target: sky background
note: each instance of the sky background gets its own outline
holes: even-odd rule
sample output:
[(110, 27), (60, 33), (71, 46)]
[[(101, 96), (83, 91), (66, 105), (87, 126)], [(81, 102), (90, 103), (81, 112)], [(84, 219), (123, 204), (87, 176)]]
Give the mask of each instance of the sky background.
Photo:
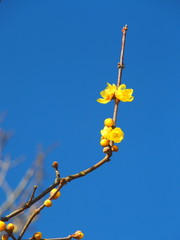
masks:
[(0, 103), (0, 112), (8, 111), (7, 115), (1, 127), (5, 129), (13, 129), (15, 133), (6, 150), (14, 158), (22, 155), (26, 156), (26, 161), (10, 172), (9, 181), (15, 187), (26, 169), (32, 162), (36, 154), (38, 144), (42, 144), (46, 148), (55, 143), (60, 144), (47, 157), (45, 163), (46, 178), (44, 180), (44, 188), (50, 185), (54, 178), (54, 173), (51, 167), (52, 161), (59, 161), (62, 176), (76, 173), (93, 165), (103, 157), (102, 149), (99, 144), (100, 132), (105, 118), (112, 117), (113, 109), (113, 103), (103, 105), (96, 102), (100, 91), (106, 87), (106, 83), (117, 83), (117, 66), (121, 44), (121, 29), (127, 23), (129, 27), (125, 52), (125, 66), (122, 82), (126, 84), (128, 88), (133, 88), (135, 99), (132, 103), (121, 103), (119, 109), (117, 125), (122, 128), (125, 133), (125, 139), (119, 145), (120, 151), (114, 154), (111, 161), (89, 175), (70, 183), (62, 189), (62, 197), (54, 203), (54, 207), (42, 212), (41, 216), (36, 224), (36, 229), (42, 232), (45, 238), (66, 236), (79, 229), (83, 231), (87, 240), (107, 240), (111, 239), (134, 240), (180, 240), (180, 147), (179, 143), (180, 129), (179, 125), (180, 121), (180, 76), (179, 72), (180, 34), (179, 28), (180, 20), (180, 4), (178, 0), (153, 0), (149, 1), (137, 0), (113, 0), (109, 1), (87, 0), (77, 0), (73, 1), (57, 0), (50, 1), (44, 0), (3, 0), (0, 4), (0, 76), (1, 80)]

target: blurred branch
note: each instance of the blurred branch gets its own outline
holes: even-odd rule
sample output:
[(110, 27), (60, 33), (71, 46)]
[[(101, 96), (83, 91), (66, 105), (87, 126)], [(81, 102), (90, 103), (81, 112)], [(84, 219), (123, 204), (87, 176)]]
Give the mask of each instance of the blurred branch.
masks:
[(26, 209), (30, 207), (35, 203), (41, 199), (47, 194), (54, 188), (59, 185), (60, 181), (60, 179), (61, 178), (57, 179), (57, 175), (56, 178), (53, 184), (50, 186), (40, 194), (36, 197), (31, 200), (31, 202), (27, 201), (29, 202), (26, 203), (20, 208), (9, 214), (4, 217), (1, 217), (0, 219), (3, 221), (7, 221), (11, 218), (19, 214), (25, 210)]
[(0, 187), (2, 185), (5, 180), (7, 173), (10, 167), (10, 161), (9, 157), (7, 157), (3, 160), (5, 161), (0, 160), (0, 167), (1, 165), (0, 170)]
[(6, 202), (5, 202), (1, 205), (0, 214), (1, 215), (8, 210), (21, 194), (25, 189), (27, 186), (27, 185), (32, 177), (34, 172), (33, 169), (28, 169), (22, 180), (20, 182), (16, 189), (10, 194)]

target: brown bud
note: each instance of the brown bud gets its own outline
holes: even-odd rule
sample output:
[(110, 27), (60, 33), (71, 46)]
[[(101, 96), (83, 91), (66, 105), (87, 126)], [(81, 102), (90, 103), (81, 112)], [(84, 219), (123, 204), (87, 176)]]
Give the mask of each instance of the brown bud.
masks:
[(5, 234), (3, 235), (2, 235), (1, 239), (4, 240), (8, 240), (9, 236), (10, 235)]
[(58, 162), (56, 161), (54, 161), (52, 165), (52, 167), (56, 169), (57, 171), (58, 167)]
[(111, 148), (108, 146), (103, 148), (103, 152), (107, 154), (111, 153)]
[(13, 232), (14, 228), (15, 228), (14, 224), (10, 223), (9, 223), (6, 228), (7, 228), (8, 231)]
[(36, 240), (40, 240), (42, 237), (42, 233), (41, 232), (37, 232), (33, 235), (33, 239)]
[(114, 152), (118, 152), (119, 149), (117, 145), (113, 145), (111, 148), (112, 151)]

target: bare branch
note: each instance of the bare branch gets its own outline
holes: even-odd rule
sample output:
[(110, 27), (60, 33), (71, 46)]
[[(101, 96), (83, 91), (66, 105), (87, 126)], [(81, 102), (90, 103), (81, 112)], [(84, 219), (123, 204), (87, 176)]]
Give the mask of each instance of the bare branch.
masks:
[[(122, 29), (123, 34), (122, 37), (122, 44), (120, 56), (120, 62), (118, 64), (118, 74), (117, 87), (119, 87), (121, 83), (122, 75), (123, 68), (125, 67), (124, 62), (123, 64), (124, 58), (125, 43), (126, 39), (126, 33), (128, 29), (127, 25), (125, 25)], [(116, 124), (117, 118), (118, 106), (120, 101), (116, 99), (115, 100), (114, 110), (113, 119), (115, 126)]]
[(66, 183), (78, 178), (83, 177), (89, 173), (95, 170), (101, 166), (105, 163), (109, 161), (110, 161), (110, 157), (112, 156), (112, 152), (109, 148), (110, 151), (108, 155), (107, 153), (106, 156), (100, 161), (94, 165), (89, 168), (78, 173), (73, 175), (71, 175), (67, 177), (61, 179), (61, 182), (64, 184), (62, 185), (66, 184)]

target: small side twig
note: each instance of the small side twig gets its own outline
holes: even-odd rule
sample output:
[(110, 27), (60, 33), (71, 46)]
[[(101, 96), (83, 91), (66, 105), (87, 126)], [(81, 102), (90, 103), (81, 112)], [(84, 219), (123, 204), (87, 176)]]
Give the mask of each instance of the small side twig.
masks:
[(34, 198), (35, 192), (38, 186), (36, 184), (33, 188), (33, 191), (29, 200), (27, 203), (27, 204), (31, 204), (31, 203)]

